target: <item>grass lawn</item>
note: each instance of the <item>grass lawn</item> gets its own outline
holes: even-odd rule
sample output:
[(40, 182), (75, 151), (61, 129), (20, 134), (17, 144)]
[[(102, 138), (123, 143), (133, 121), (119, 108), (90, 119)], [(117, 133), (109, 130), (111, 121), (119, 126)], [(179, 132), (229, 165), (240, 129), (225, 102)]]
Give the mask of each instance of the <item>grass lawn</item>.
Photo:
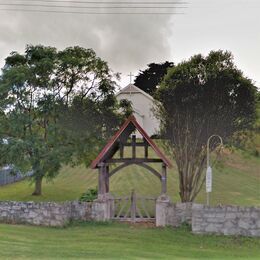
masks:
[[(227, 154), (222, 159), (221, 165), (213, 169), (213, 191), (210, 198), (213, 205), (220, 204), (251, 205), (255, 205), (260, 206), (260, 158), (250, 156), (241, 153)], [(79, 198), (81, 194), (89, 188), (93, 188), (97, 186), (97, 171), (89, 169), (83, 166), (73, 168), (69, 167), (63, 168), (57, 178), (50, 182), (43, 181), (43, 195), (39, 197), (31, 196), (33, 191), (33, 187), (28, 181), (24, 181), (9, 185), (0, 187), (0, 200), (35, 201), (58, 201), (75, 200)], [(118, 195), (128, 195), (133, 188), (141, 195), (148, 195), (159, 196), (161, 188), (159, 180), (153, 175), (143, 168), (136, 166), (131, 166), (125, 168), (113, 176), (110, 181), (110, 189), (113, 194)], [(178, 176), (176, 167), (174, 163), (174, 167), (168, 171), (168, 193), (175, 202), (180, 200), (178, 193)], [(197, 202), (201, 203), (205, 203), (205, 193), (204, 188), (197, 198)], [(155, 166), (160, 170), (160, 164)]]
[(85, 223), (83, 224), (75, 224), (65, 228), (52, 228), (28, 226), (0, 224), (0, 259), (7, 259), (74, 259), (76, 258), (87, 259), (190, 259), (194, 258), (201, 259), (234, 259), (238, 258), (245, 259), (260, 259), (260, 239), (252, 238), (192, 235), (186, 228), (175, 229), (171, 228), (158, 229), (158, 228), (135, 227), (124, 224), (112, 223), (105, 223), (101, 224), (93, 223)]

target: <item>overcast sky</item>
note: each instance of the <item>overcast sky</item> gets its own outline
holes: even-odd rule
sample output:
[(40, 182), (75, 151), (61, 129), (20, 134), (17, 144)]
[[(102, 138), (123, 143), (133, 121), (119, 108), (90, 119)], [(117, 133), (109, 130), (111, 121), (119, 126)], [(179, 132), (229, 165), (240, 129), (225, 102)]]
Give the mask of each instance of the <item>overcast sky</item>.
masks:
[[(256, 85), (260, 88), (260, 0), (188, 0), (187, 10), (165, 10), (167, 11), (184, 12), (184, 15), (97, 15), (44, 13), (4, 11), (0, 10), (0, 66), (3, 66), (5, 57), (13, 50), (20, 52), (24, 50), (26, 44), (41, 44), (54, 46), (58, 48), (64, 48), (69, 46), (78, 45), (88, 48), (93, 48), (100, 57), (107, 61), (114, 71), (122, 73), (122, 79), (120, 84), (122, 87), (129, 82), (127, 75), (130, 71), (135, 74), (144, 69), (148, 63), (170, 61), (177, 63), (195, 54), (201, 53), (206, 54), (211, 50), (230, 50), (234, 55), (237, 66), (250, 78), (254, 80)], [(14, 1), (0, 0), (0, 3), (15, 3), (27, 1)], [(0, 9), (6, 8), (0, 4)]]

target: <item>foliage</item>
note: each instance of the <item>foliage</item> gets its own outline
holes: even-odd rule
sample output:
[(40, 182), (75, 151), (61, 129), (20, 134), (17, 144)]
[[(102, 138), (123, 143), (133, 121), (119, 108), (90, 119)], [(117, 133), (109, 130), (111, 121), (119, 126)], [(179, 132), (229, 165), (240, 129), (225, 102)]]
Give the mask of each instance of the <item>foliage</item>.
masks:
[(41, 193), (41, 182), (44, 175), (48, 178), (53, 178), (56, 174), (61, 166), (61, 162), (66, 159), (67, 152), (65, 148), (62, 144), (66, 139), (62, 130), (57, 127), (56, 121), (58, 114), (56, 109), (58, 104), (52, 90), (52, 77), (55, 66), (55, 60), (56, 52), (55, 48), (38, 46), (34, 47), (28, 46), (24, 55), (13, 52), (10, 56), (6, 58), (6, 64), (2, 71), (2, 79), (0, 85), (0, 94), (3, 99), (1, 110), (5, 111), (5, 115), (2, 119), (1, 124), (1, 139), (6, 138), (9, 142), (1, 145), (0, 149), (1, 155), (1, 160), (7, 163), (11, 163), (23, 171), (32, 169), (34, 173), (33, 175), (36, 185), (35, 194)]
[[(205, 179), (206, 146), (208, 138), (212, 135), (216, 134), (221, 136), (226, 144), (236, 132), (251, 128), (255, 122), (256, 114), (256, 88), (248, 78), (244, 77), (242, 72), (236, 68), (233, 62), (233, 57), (230, 52), (216, 51), (211, 51), (207, 57), (200, 55), (195, 55), (190, 60), (185, 61), (170, 69), (165, 77), (163, 82), (157, 92), (157, 98), (160, 102), (158, 110), (158, 115), (161, 119), (162, 131), (163, 135), (167, 140), (167, 147), (172, 153), (177, 164), (179, 175), (179, 180), (180, 196), (182, 201), (193, 201), (201, 189)], [(210, 151), (214, 151), (219, 144), (219, 140), (213, 138), (210, 147)]]
[(232, 144), (235, 149), (238, 148), (246, 152), (248, 152), (255, 156), (255, 157), (259, 157), (260, 151), (260, 93), (258, 90), (257, 94), (257, 98), (256, 115), (257, 116), (256, 121), (253, 125), (252, 128), (237, 132), (233, 137), (232, 140)]
[(97, 188), (93, 189), (94, 188), (92, 188), (88, 189), (85, 193), (84, 192), (81, 196), (79, 200), (79, 201), (92, 202), (96, 199), (97, 199), (98, 193)]
[(69, 108), (65, 106), (62, 112), (63, 116), (59, 121), (61, 128), (65, 129), (74, 152), (74, 155), (71, 159), (72, 165), (84, 164), (88, 166), (108, 140), (114, 132), (115, 132), (125, 119), (130, 108), (128, 106), (124, 106), (117, 102), (113, 95), (109, 95), (104, 99), (99, 100), (99, 101), (86, 97), (82, 100), (80, 96), (75, 96)]
[(134, 84), (141, 89), (146, 92), (152, 95), (153, 95), (163, 78), (167, 73), (167, 69), (174, 67), (174, 63), (166, 61), (167, 62), (161, 63), (153, 63), (147, 64), (148, 68), (142, 71), (139, 71), (139, 75), (136, 78)]
[[(0, 84), (0, 119), (1, 123), (0, 132), (1, 140), (8, 139), (8, 145), (2, 142), (0, 146), (1, 164), (11, 163), (23, 171), (33, 170), (32, 179), (35, 183), (35, 195), (41, 194), (41, 185), (43, 177), (50, 179), (54, 178), (58, 173), (62, 164), (77, 161), (84, 159), (87, 164), (94, 155), (87, 152), (98, 148), (99, 142), (95, 141), (103, 139), (104, 135), (108, 136), (112, 129), (116, 128), (121, 117), (116, 110), (116, 102), (113, 95), (115, 83), (113, 79), (114, 75), (110, 70), (107, 63), (98, 58), (92, 49), (85, 49), (77, 46), (58, 51), (54, 48), (40, 45), (32, 46), (28, 45), (23, 55), (13, 51), (6, 59), (6, 63), (3, 69)], [(108, 120), (113, 117), (112, 123)]]

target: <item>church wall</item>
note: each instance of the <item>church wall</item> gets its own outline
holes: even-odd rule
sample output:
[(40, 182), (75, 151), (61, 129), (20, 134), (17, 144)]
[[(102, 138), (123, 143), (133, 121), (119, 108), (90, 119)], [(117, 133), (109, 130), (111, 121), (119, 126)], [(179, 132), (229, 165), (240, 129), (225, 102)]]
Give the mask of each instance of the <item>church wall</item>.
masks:
[(134, 114), (137, 120), (137, 121), (140, 125), (148, 134), (150, 136), (158, 133), (159, 129), (159, 121), (156, 119), (152, 110), (154, 105), (153, 101), (141, 93), (131, 93), (131, 95), (128, 93), (121, 93), (117, 95), (117, 99), (119, 100), (126, 99), (132, 102), (133, 109), (136, 110)]

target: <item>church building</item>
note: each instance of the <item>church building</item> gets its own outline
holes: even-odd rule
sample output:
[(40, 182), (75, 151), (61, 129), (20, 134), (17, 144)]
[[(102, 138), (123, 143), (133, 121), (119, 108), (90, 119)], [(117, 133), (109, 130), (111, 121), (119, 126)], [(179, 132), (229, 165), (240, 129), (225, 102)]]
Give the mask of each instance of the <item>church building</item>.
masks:
[[(152, 136), (158, 134), (159, 130), (160, 124), (159, 120), (155, 117), (153, 110), (155, 103), (155, 101), (153, 97), (136, 86), (132, 84), (129, 84), (124, 88), (117, 93), (116, 97), (119, 101), (125, 99), (131, 102), (131, 103), (135, 118), (140, 125), (146, 132), (149, 136)], [(139, 137), (138, 135), (137, 133), (137, 137)]]

